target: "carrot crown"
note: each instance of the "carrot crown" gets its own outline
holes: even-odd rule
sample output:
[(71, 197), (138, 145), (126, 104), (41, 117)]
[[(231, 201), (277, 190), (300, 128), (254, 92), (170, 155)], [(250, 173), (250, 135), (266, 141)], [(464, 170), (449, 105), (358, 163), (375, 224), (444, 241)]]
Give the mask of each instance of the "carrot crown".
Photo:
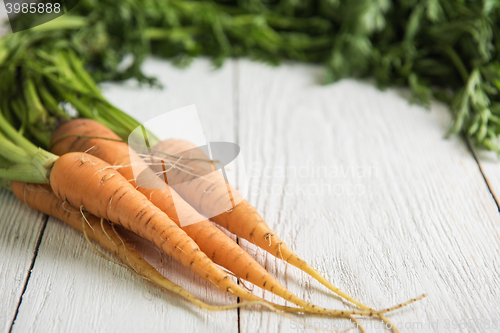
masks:
[(48, 175), (53, 164), (57, 159), (57, 156), (36, 146), (27, 139), (8, 122), (2, 114), (0, 109), (0, 177), (5, 184), (5, 180), (15, 180), (24, 182), (41, 183), (49, 183)]

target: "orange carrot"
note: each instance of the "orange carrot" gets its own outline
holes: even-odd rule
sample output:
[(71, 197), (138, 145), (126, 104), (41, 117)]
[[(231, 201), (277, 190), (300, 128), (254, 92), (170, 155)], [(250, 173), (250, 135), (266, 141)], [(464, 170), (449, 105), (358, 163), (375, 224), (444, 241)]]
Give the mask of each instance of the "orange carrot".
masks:
[[(223, 311), (245, 306), (260, 305), (272, 310), (299, 313), (304, 309), (281, 306), (261, 299), (252, 295), (252, 301), (224, 306), (213, 306), (203, 302), (179, 286), (162, 276), (156, 269), (146, 262), (138, 252), (130, 246), (118, 232), (122, 228), (118, 226), (111, 226), (108, 222), (89, 214), (82, 215), (80, 210), (66, 204), (56, 196), (48, 185), (30, 184), (13, 181), (11, 185), (11, 189), (16, 197), (28, 206), (45, 214), (59, 219), (84, 234), (87, 240), (91, 239), (113, 254), (120, 260), (119, 264), (124, 265), (138, 275), (164, 289), (175, 293), (203, 309), (211, 311)], [(86, 226), (91, 228), (87, 231)]]
[[(60, 199), (74, 207), (78, 207), (83, 211), (88, 211), (96, 216), (119, 224), (154, 243), (169, 255), (218, 288), (249, 301), (261, 300), (245, 290), (230, 279), (229, 275), (212, 262), (199, 248), (194, 241), (165, 214), (155, 206), (143, 195), (139, 192), (122, 176), (108, 164), (93, 156), (85, 153), (67, 153), (59, 158), (53, 165), (50, 175), (50, 183), (53, 191)], [(306, 312), (344, 317), (352, 315), (372, 316), (378, 315), (378, 311), (364, 310), (360, 311), (352, 310), (333, 310), (317, 307), (300, 299), (297, 301)], [(293, 299), (294, 295), (290, 294), (289, 299)]]
[[(149, 189), (137, 187), (140, 192), (150, 199), (152, 203), (163, 211), (179, 225), (178, 213), (182, 211), (182, 216), (188, 216), (199, 223), (190, 224), (182, 228), (214, 262), (232, 271), (235, 275), (288, 300), (295, 304), (314, 311), (316, 307), (298, 298), (291, 293), (272, 276), (246, 252), (214, 225), (201, 217), (197, 211), (179, 197), (175, 191), (167, 186), (166, 190), (158, 189)], [(136, 155), (130, 156), (128, 145), (119, 141), (119, 137), (103, 125), (92, 120), (84, 119), (75, 119), (60, 126), (53, 135), (51, 152), (61, 155), (70, 151), (85, 151), (113, 165), (132, 185), (136, 186), (131, 163), (144, 164), (142, 158)]]
[[(119, 234), (120, 226), (112, 227), (108, 222), (87, 213), (84, 218), (79, 210), (63, 203), (52, 191), (49, 185), (29, 184), (18, 182), (12, 182), (11, 188), (14, 194), (17, 198), (28, 206), (45, 214), (59, 219), (85, 235), (107, 250), (115, 255), (120, 261), (121, 265), (125, 266), (138, 275), (162, 288), (173, 292), (186, 299), (201, 308), (211, 311), (221, 311), (233, 309), (241, 306), (260, 305), (274, 309), (268, 302), (255, 301), (223, 306), (215, 306), (207, 304), (203, 302), (182, 288), (164, 277), (152, 266), (145, 261), (140, 254), (128, 244)], [(91, 228), (85, 231), (87, 225)]]

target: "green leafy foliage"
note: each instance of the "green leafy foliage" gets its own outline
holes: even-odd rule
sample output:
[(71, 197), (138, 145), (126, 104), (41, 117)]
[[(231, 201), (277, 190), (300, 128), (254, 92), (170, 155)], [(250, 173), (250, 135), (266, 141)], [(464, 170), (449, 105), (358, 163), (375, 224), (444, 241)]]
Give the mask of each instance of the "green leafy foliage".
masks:
[[(39, 27), (8, 36), (0, 40), (0, 91), (4, 113), (36, 139), (36, 131), (44, 132), (55, 124), (53, 115), (64, 116), (56, 107), (60, 101), (71, 102), (83, 116), (100, 117), (110, 122), (109, 111), (116, 118), (118, 113), (100, 95), (92, 81), (136, 79), (142, 83), (155, 84), (154, 78), (145, 77), (139, 68), (148, 53), (172, 59), (179, 65), (187, 65), (194, 56), (209, 55), (217, 66), (230, 56), (245, 56), (275, 64), (284, 59), (325, 64), (325, 82), (332, 82), (347, 77), (374, 77), (380, 87), (395, 85), (408, 85), (414, 93), (413, 101), (427, 106), (432, 96), (451, 105), (456, 120), (449, 133), (464, 132), (477, 145), (500, 153), (498, 138), (500, 131), (500, 2), (496, 0), (474, 1), (454, 0), (226, 0), (204, 1), (168, 0), (80, 0), (79, 4), (68, 14)], [(25, 107), (30, 111), (21, 118), (16, 110)], [(123, 61), (126, 57), (133, 60), (126, 67)], [(33, 118), (46, 126), (34, 125)]]

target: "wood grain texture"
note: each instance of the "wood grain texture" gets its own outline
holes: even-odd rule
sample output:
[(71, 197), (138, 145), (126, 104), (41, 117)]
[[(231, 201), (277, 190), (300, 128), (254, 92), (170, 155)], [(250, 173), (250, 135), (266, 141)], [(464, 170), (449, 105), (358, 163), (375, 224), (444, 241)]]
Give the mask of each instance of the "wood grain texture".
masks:
[[(163, 292), (124, 269), (102, 259), (93, 251), (80, 234), (56, 220), (50, 219), (40, 247), (38, 256), (13, 332), (66, 332), (130, 332), (165, 331), (192, 332), (198, 331), (215, 332), (236, 332), (238, 324), (237, 310), (213, 313), (198, 309), (176, 296)], [(212, 71), (209, 60), (198, 60), (185, 72), (167, 63), (150, 58), (144, 66), (146, 72), (159, 78), (165, 90), (145, 88), (139, 90), (133, 81), (122, 84), (107, 84), (103, 86), (104, 95), (113, 103), (140, 120), (144, 121), (169, 110), (196, 103), (204, 125), (211, 130), (205, 135), (212, 140), (232, 140), (233, 133), (232, 92), (232, 68), (231, 63), (217, 71)], [(166, 255), (160, 255), (157, 249), (150, 244), (136, 242), (139, 251), (165, 276), (210, 304), (227, 304), (236, 303), (237, 299), (216, 289)]]
[(23, 204), (8, 191), (4, 189), (0, 189), (0, 298), (0, 332), (8, 332), (13, 321), (19, 303), (20, 303), (23, 290), (29, 274), (29, 270), (33, 261), (35, 254), (36, 246), (47, 218), (42, 214), (34, 211), (30, 209)]
[[(471, 321), (490, 320), (499, 323), (500, 261), (500, 215), (473, 157), (464, 141), (460, 137), (443, 138), (451, 123), (449, 111), (441, 104), (433, 104), (430, 111), (408, 104), (403, 91), (391, 90), (381, 92), (369, 83), (347, 80), (328, 86), (320, 86), (315, 80), (322, 75), (319, 67), (295, 64), (274, 68), (241, 60), (238, 70), (239, 128), (240, 143), (252, 184), (249, 199), (265, 217), (271, 227), (304, 259), (311, 263), (336, 285), (356, 298), (375, 308), (387, 307), (427, 292), (430, 297), (417, 304), (389, 316), (396, 323), (401, 323), (404, 332), (497, 332), (498, 328)], [(318, 283), (260, 250), (255, 256), (293, 292), (316, 304), (335, 308), (344, 307)], [(241, 309), (240, 326), (242, 332), (281, 332), (300, 331), (299, 324), (273, 314), (252, 312)], [(310, 318), (309, 323), (331, 328), (333, 321)], [(369, 321), (366, 326), (370, 331), (382, 331), (379, 322)], [(454, 321), (463, 321), (463, 327), (454, 327)], [(278, 300), (265, 292), (266, 299)]]

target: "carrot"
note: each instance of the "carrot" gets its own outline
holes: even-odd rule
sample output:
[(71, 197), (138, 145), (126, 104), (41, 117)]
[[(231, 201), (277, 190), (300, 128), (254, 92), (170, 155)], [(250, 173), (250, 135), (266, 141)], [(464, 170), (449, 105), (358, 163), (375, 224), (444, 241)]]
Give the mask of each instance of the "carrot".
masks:
[[(93, 156), (85, 153), (67, 153), (59, 158), (53, 165), (50, 175), (50, 184), (56, 196), (73, 207), (78, 207), (83, 211), (88, 211), (98, 217), (115, 222), (134, 232), (140, 236), (153, 242), (166, 253), (221, 290), (231, 293), (248, 301), (261, 299), (246, 291), (232, 280), (230, 276), (209, 259), (199, 248), (193, 240), (158, 208), (139, 192), (122, 176), (108, 164)], [(342, 317), (348, 317), (352, 315), (371, 316), (378, 315), (378, 311), (362, 310), (332, 310), (318, 307), (301, 300), (305, 312)]]
[[(120, 227), (112, 227), (108, 222), (87, 213), (84, 219), (79, 210), (68, 205), (65, 205), (52, 191), (50, 186), (44, 185), (23, 183), (14, 181), (11, 188), (15, 196), (21, 201), (31, 208), (39, 211), (45, 214), (59, 219), (85, 235), (107, 250), (112, 253), (120, 260), (120, 264), (128, 268), (141, 277), (164, 289), (172, 292), (184, 298), (203, 309), (211, 311), (221, 311), (234, 309), (241, 306), (260, 305), (267, 307), (274, 310), (272, 306), (266, 302), (255, 301), (223, 306), (215, 306), (207, 304), (203, 302), (179, 286), (175, 284), (163, 276), (152, 266), (145, 261), (140, 254), (127, 244), (117, 231)], [(85, 231), (87, 224), (91, 229)]]
[(72, 151), (87, 152), (117, 167), (116, 170), (120, 173), (155, 205), (163, 211), (174, 221), (179, 225), (179, 212), (197, 222), (183, 227), (182, 228), (214, 262), (228, 269), (236, 275), (297, 305), (315, 312), (317, 307), (304, 301), (291, 293), (272, 276), (246, 252), (214, 225), (200, 216), (198, 212), (180, 198), (176, 192), (165, 184), (166, 189), (148, 189), (136, 186), (134, 175), (131, 165), (133, 163), (145, 165), (143, 159), (135, 154), (129, 156), (129, 148), (127, 144), (120, 142), (120, 138), (105, 126), (92, 120), (84, 119), (74, 119), (60, 126), (53, 135), (51, 152), (60, 155)]
[[(190, 293), (161, 275), (157, 270), (144, 260), (141, 255), (126, 242), (119, 234), (120, 226), (112, 226), (108, 222), (89, 214), (83, 215), (79, 209), (67, 205), (56, 196), (48, 185), (32, 184), (13, 181), (10, 188), (15, 196), (29, 207), (45, 214), (59, 219), (85, 235), (87, 240), (91, 239), (114, 255), (121, 261), (117, 263), (130, 269), (139, 276), (166, 290), (170, 291), (184, 298), (203, 309), (211, 311), (225, 311), (245, 306), (260, 305), (274, 311), (278, 310), (289, 312), (303, 312), (303, 309), (293, 308), (282, 306), (256, 298), (252, 301), (224, 306), (214, 306), (203, 302)], [(91, 230), (85, 230), (88, 224)]]
[[(208, 157), (201, 149), (196, 149), (195, 145), (185, 140), (169, 139), (160, 142), (154, 146), (155, 151), (154, 155), (163, 158), (169, 158), (176, 163), (181, 164), (183, 168), (176, 168), (169, 171), (170, 179), (175, 179), (177, 192), (198, 211), (207, 216), (212, 216), (211, 220), (236, 235), (256, 245), (276, 257), (300, 269), (310, 275), (336, 294), (364, 310), (373, 311), (372, 309), (334, 286), (305, 261), (298, 257), (278, 236), (267, 224), (257, 211), (248, 201), (244, 200), (240, 193), (225, 181), (217, 172), (205, 174), (207, 167), (203, 160), (210, 161)], [(379, 316), (384, 322), (389, 323), (389, 319), (383, 316)], [(223, 213), (213, 216), (216, 211), (223, 211)], [(228, 211), (225, 207), (231, 207)]]

